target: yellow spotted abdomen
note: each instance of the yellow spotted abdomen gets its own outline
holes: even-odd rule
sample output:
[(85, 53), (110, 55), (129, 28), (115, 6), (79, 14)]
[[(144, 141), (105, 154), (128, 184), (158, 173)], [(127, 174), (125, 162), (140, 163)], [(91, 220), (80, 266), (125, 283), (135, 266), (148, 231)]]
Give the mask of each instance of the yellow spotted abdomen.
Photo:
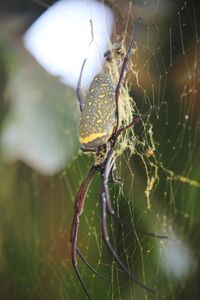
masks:
[(109, 76), (104, 73), (98, 73), (94, 78), (88, 90), (87, 94), (81, 114), (80, 123), (80, 142), (84, 149), (92, 149), (96, 150), (99, 146), (103, 145), (108, 141), (112, 134), (116, 125), (116, 116), (115, 93), (115, 86)]

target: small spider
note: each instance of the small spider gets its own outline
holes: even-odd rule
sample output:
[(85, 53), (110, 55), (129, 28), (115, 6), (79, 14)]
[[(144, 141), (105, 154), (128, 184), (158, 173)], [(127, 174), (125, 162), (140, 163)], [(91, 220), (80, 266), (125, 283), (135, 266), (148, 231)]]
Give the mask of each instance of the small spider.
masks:
[(83, 100), (80, 94), (81, 88), (81, 79), (86, 59), (84, 60), (79, 77), (77, 88), (77, 94), (79, 101), (81, 114), (80, 123), (80, 137), (81, 149), (85, 152), (93, 152), (95, 158), (94, 163), (85, 177), (81, 185), (76, 198), (74, 209), (75, 210), (71, 228), (71, 233), (70, 238), (72, 246), (71, 253), (71, 258), (73, 267), (84, 290), (89, 300), (92, 299), (82, 279), (77, 267), (77, 254), (98, 276), (105, 278), (100, 274), (96, 272), (88, 263), (78, 248), (77, 241), (80, 215), (82, 214), (86, 196), (92, 180), (96, 172), (100, 173), (102, 182), (100, 195), (101, 205), (101, 229), (103, 239), (109, 250), (119, 265), (128, 275), (132, 280), (143, 288), (153, 293), (155, 292), (143, 284), (131, 273), (119, 257), (112, 245), (109, 237), (106, 218), (107, 211), (112, 216), (116, 216), (110, 200), (108, 184), (110, 175), (114, 181), (116, 180), (113, 176), (113, 172), (115, 165), (115, 148), (118, 137), (129, 128), (140, 121), (140, 117), (136, 116), (129, 125), (119, 129), (119, 103), (120, 90), (126, 72), (131, 51), (134, 46), (136, 33), (140, 23), (141, 17), (137, 22), (127, 51), (122, 62), (121, 69), (118, 82), (116, 86), (111, 79), (105, 72), (101, 72), (95, 76), (91, 83), (85, 100)]

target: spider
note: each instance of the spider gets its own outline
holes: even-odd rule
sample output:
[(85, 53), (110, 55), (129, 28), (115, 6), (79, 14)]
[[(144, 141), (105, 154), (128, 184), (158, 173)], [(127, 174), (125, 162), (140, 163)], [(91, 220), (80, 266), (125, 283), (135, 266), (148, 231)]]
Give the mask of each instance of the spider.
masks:
[(114, 181), (116, 180), (113, 175), (113, 171), (115, 166), (115, 148), (118, 137), (125, 131), (139, 122), (141, 118), (137, 116), (133, 118), (132, 122), (123, 128), (119, 128), (119, 101), (120, 91), (127, 68), (129, 58), (135, 42), (135, 38), (141, 19), (140, 17), (136, 23), (128, 49), (123, 59), (117, 85), (113, 83), (109, 75), (104, 72), (99, 72), (93, 79), (84, 101), (81, 96), (81, 80), (86, 58), (83, 62), (77, 86), (77, 94), (79, 101), (81, 114), (80, 123), (80, 140), (82, 152), (93, 152), (95, 158), (94, 163), (83, 180), (76, 197), (74, 209), (74, 215), (72, 223), (70, 239), (71, 243), (71, 257), (73, 268), (88, 298), (92, 299), (83, 281), (77, 266), (77, 253), (90, 269), (91, 269), (98, 275), (105, 279), (102, 275), (97, 272), (86, 260), (78, 248), (77, 243), (79, 224), (79, 219), (82, 213), (86, 196), (95, 173), (99, 172), (101, 176), (101, 189), (100, 193), (101, 209), (101, 227), (102, 237), (109, 250), (118, 264), (128, 275), (132, 280), (143, 288), (150, 292), (155, 293), (152, 289), (147, 287), (134, 276), (128, 269), (117, 254), (110, 241), (106, 218), (108, 213), (112, 216), (116, 216), (110, 200), (108, 183), (110, 175)]

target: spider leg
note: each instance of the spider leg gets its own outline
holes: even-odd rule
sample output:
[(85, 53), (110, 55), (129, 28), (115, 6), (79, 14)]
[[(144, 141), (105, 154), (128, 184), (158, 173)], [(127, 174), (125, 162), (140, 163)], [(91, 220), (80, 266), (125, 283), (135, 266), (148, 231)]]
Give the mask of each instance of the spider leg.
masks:
[(132, 122), (128, 125), (117, 130), (114, 134), (114, 141), (113, 145), (114, 143), (114, 146), (117, 139), (120, 134), (125, 132), (127, 130), (140, 122), (144, 117), (148, 116), (153, 109), (151, 109), (149, 110), (143, 114), (142, 115), (138, 115), (134, 116)]
[[(111, 155), (108, 154), (107, 160), (106, 161), (106, 165), (107, 163), (109, 167), (108, 168), (108, 178), (112, 171), (113, 167), (115, 163), (115, 155), (114, 157), (115, 153), (114, 150), (111, 149), (109, 153), (111, 153)], [(112, 209), (112, 205), (110, 199), (108, 188), (108, 186), (106, 186), (106, 204), (109, 214), (117, 218), (118, 218), (118, 217), (115, 212), (113, 208)], [(104, 177), (104, 169), (106, 168), (103, 168), (103, 172), (102, 172), (101, 176)]]
[[(118, 220), (122, 226), (123, 223), (121, 219), (116, 213), (112, 206), (109, 193), (108, 186), (108, 185), (104, 188), (106, 188), (106, 203), (107, 209), (110, 215)], [(113, 169), (115, 166), (115, 162), (114, 160), (115, 154), (114, 150), (109, 151), (112, 152), (107, 158), (107, 163), (109, 164), (108, 175), (108, 179), (111, 173), (111, 179), (112, 181), (116, 180), (113, 176), (112, 171), (113, 173)], [(121, 183), (118, 179), (116, 183)], [(104, 177), (103, 174), (102, 172), (102, 177)]]
[(91, 270), (98, 276), (103, 279), (107, 281), (108, 281), (108, 279), (95, 270), (87, 261), (83, 255), (77, 247), (77, 252), (80, 257), (89, 268)]
[[(123, 223), (120, 217), (118, 216), (113, 208), (110, 200), (109, 192), (107, 189), (106, 198), (107, 209), (109, 213), (112, 217), (113, 217), (118, 220), (121, 226), (123, 225)], [(110, 175), (109, 183), (110, 182), (116, 184), (121, 184), (121, 180), (115, 177), (114, 172), (115, 164), (114, 162), (111, 168)]]
[(82, 184), (77, 195), (74, 207), (74, 215), (71, 228), (70, 239), (72, 246), (71, 251), (71, 255), (72, 265), (83, 288), (89, 300), (91, 298), (87, 289), (82, 279), (77, 267), (77, 257), (76, 255), (77, 253), (81, 256), (79, 251), (77, 247), (77, 242), (79, 223), (79, 219), (84, 207), (85, 199), (92, 180), (96, 171), (95, 167), (93, 165), (84, 179)]
[(118, 130), (115, 135), (115, 142), (116, 140), (120, 134), (124, 133), (125, 131), (137, 124), (141, 121), (141, 117), (137, 116), (135, 116), (130, 124), (126, 126), (119, 129)]
[[(159, 235), (149, 232), (142, 230), (138, 230), (137, 228), (137, 232), (144, 235), (153, 237), (159, 239), (168, 239), (168, 236), (164, 235)], [(135, 228), (135, 226), (132, 227)]]
[[(150, 236), (154, 238), (161, 239), (168, 239), (168, 236), (164, 235), (154, 234), (154, 233), (139, 229), (133, 224), (131, 224), (128, 228), (132, 227), (132, 229), (134, 229), (137, 233), (142, 234), (148, 236)], [(118, 217), (121, 224), (121, 225), (125, 225), (130, 222)]]
[(78, 81), (76, 90), (77, 96), (79, 100), (80, 110), (81, 112), (83, 109), (84, 101), (81, 94), (81, 83), (83, 72), (84, 67), (86, 62), (86, 59), (84, 59), (81, 69)]
[(141, 282), (132, 274), (130, 273), (128, 269), (119, 257), (118, 255), (112, 246), (110, 242), (109, 234), (108, 232), (106, 216), (107, 206), (107, 199), (109, 198), (108, 185), (108, 180), (110, 171), (112, 167), (112, 158), (114, 155), (114, 149), (112, 148), (108, 155), (108, 157), (106, 161), (105, 168), (102, 179), (103, 181), (101, 189), (101, 219), (102, 235), (103, 239), (107, 246), (109, 250), (114, 257), (117, 262), (121, 267), (129, 276), (133, 281), (146, 290), (150, 292), (155, 293), (155, 291), (151, 289), (146, 286)]
[(114, 163), (111, 169), (110, 176), (110, 182), (116, 184), (121, 184), (121, 180), (118, 178), (116, 178), (114, 172), (116, 168), (116, 166)]
[(139, 17), (135, 26), (129, 46), (125, 56), (123, 62), (119, 78), (118, 83), (116, 87), (115, 93), (116, 111), (116, 125), (115, 134), (118, 130), (119, 124), (119, 98), (121, 85), (123, 81), (127, 67), (129, 58), (131, 53), (132, 48), (134, 47), (135, 39), (139, 26), (141, 21), (141, 17)]

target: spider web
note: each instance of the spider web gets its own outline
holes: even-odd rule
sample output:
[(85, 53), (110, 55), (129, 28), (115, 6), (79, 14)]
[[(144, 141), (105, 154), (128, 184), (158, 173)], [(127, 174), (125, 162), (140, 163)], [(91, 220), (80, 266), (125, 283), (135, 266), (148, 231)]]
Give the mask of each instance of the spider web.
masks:
[[(155, 1), (113, 1), (107, 2), (116, 14), (116, 32), (124, 42), (129, 40), (132, 21), (140, 15), (143, 21), (137, 37), (137, 47), (133, 54), (127, 77), (126, 85), (139, 113), (144, 114), (152, 108), (151, 112), (122, 140), (123, 154), (118, 155), (116, 174), (123, 182), (118, 185), (110, 184), (110, 192), (113, 206), (123, 222), (108, 217), (109, 232), (113, 246), (130, 271), (146, 285), (156, 290), (158, 299), (197, 299), (199, 294), (198, 278), (199, 274), (197, 267), (199, 259), (199, 206), (198, 201), (200, 184), (199, 167), (199, 150), (200, 142), (199, 125), (200, 111), (198, 104), (200, 77), (199, 56), (199, 37), (198, 6), (196, 1)], [(0, 169), (2, 173), (6, 170), (4, 185), (12, 185), (12, 192), (8, 193), (6, 188), (1, 188), (2, 199), (10, 199), (10, 205), (1, 201), (2, 210), (7, 212), (2, 218), (1, 225), (3, 250), (1, 255), (3, 280), (6, 284), (3, 292), (0, 287), (2, 299), (86, 299), (71, 266), (69, 235), (73, 211), (73, 205), (76, 194), (83, 178), (93, 160), (85, 155), (79, 155), (68, 167), (57, 176), (43, 177), (20, 162), (14, 167), (3, 164)], [(78, 242), (80, 250), (91, 265), (110, 280), (104, 281), (91, 272), (83, 262), (79, 259), (79, 269), (93, 299), (154, 299), (155, 296), (135, 284), (118, 266), (101, 239), (99, 192), (101, 183), (98, 175), (92, 183), (81, 220)], [(159, 239), (146, 234), (148, 232), (160, 235), (167, 235), (169, 239)]]
[[(127, 85), (132, 88), (131, 94), (140, 113), (144, 113), (151, 107), (156, 108), (149, 119), (143, 121), (140, 127), (135, 129), (136, 143), (129, 135), (124, 139), (126, 151), (118, 160), (117, 174), (122, 179), (123, 183), (121, 187), (111, 187), (111, 193), (115, 208), (118, 214), (125, 224), (121, 225), (116, 220), (110, 222), (110, 233), (112, 242), (120, 257), (141, 281), (158, 291), (158, 298), (171, 299), (184, 298), (184, 285), (191, 286), (190, 280), (197, 274), (197, 254), (194, 248), (189, 246), (192, 239), (191, 234), (198, 223), (198, 218), (195, 218), (193, 213), (199, 187), (198, 166), (199, 133), (197, 101), (198, 87), (198, 62), (199, 44), (196, 6), (194, 2), (171, 2), (165, 3), (161, 1), (148, 3), (136, 3), (128, 8), (128, 16), (134, 11), (143, 17), (144, 11), (149, 11), (149, 17), (146, 17), (141, 29), (137, 44), (137, 49)], [(112, 278), (109, 288), (105, 289), (105, 296), (109, 299), (151, 299), (152, 295), (134, 284), (120, 269), (108, 253), (106, 248), (98, 238), (100, 229), (96, 230), (92, 224), (94, 215), (94, 222), (99, 221), (99, 210), (90, 210), (82, 223), (88, 225), (88, 240), (82, 248), (95, 249), (91, 246), (93, 238), (97, 253), (101, 263), (96, 263), (98, 270), (102, 272), (102, 265), (111, 270)], [(99, 293), (98, 287), (100, 283), (95, 283), (91, 276), (87, 283), (91, 281), (91, 291), (96, 299)], [(168, 236), (168, 240), (158, 239), (145, 235), (145, 231)], [(160, 15), (164, 5), (168, 5), (169, 14), (163, 22)], [(91, 191), (89, 199), (98, 199), (99, 193), (95, 197)], [(89, 271), (84, 268), (85, 275), (86, 279)], [(83, 229), (83, 240), (85, 240), (85, 230)], [(189, 298), (189, 291), (185, 298)]]

